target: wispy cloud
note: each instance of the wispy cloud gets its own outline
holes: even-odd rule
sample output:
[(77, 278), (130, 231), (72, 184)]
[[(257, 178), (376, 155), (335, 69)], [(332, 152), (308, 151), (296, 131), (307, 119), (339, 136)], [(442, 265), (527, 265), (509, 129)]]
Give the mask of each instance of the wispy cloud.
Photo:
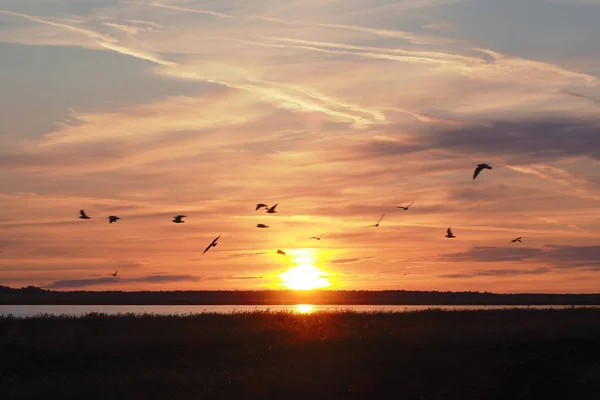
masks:
[(137, 27), (133, 25), (128, 25), (109, 22), (104, 22), (104, 25), (118, 30), (127, 34), (133, 35), (137, 35), (140, 31), (140, 28)]
[(55, 22), (49, 21), (45, 19), (37, 17), (15, 12), (0, 10), (0, 14), (8, 15), (23, 18), (35, 22), (41, 23), (47, 25), (61, 28), (77, 33), (82, 34), (92, 39), (94, 39), (109, 43), (116, 43), (119, 41), (112, 37), (95, 31), (82, 28), (77, 26)]
[(513, 262), (520, 261), (539, 262), (552, 265), (558, 268), (589, 268), (596, 269), (600, 268), (600, 246), (595, 246), (546, 246), (542, 248), (530, 248), (524, 247), (520, 248), (498, 247), (474, 247), (465, 252), (452, 254), (447, 254), (440, 257), (439, 261), (462, 262)]
[(453, 42), (452, 40), (438, 37), (430, 37), (409, 32), (394, 30), (382, 29), (366, 27), (355, 25), (340, 24), (320, 23), (315, 23), (296, 21), (288, 21), (280, 19), (268, 17), (261, 17), (261, 19), (268, 21), (286, 24), (309, 26), (347, 30), (381, 36), (407, 40), (410, 42), (420, 44), (436, 44)]
[(133, 278), (107, 278), (85, 279), (76, 279), (56, 281), (45, 287), (52, 289), (81, 288), (101, 285), (112, 285), (128, 283), (161, 283), (184, 282), (192, 282), (199, 281), (200, 277), (189, 275), (152, 275)]
[(139, 2), (134, 2), (134, 4), (142, 6), (150, 7), (154, 7), (173, 10), (176, 11), (180, 11), (186, 13), (204, 14), (222, 18), (226, 18), (235, 19), (235, 16), (227, 14), (209, 10), (199, 9), (184, 7), (168, 4), (153, 3)]
[(485, 277), (511, 277), (525, 275), (537, 275), (550, 273), (552, 271), (551, 268), (545, 267), (541, 267), (534, 269), (530, 270), (512, 269), (503, 269), (481, 270), (476, 270), (472, 272), (463, 273), (443, 274), (438, 277), (445, 278), (449, 278), (453, 279), (462, 278)]
[(174, 62), (170, 61), (164, 60), (154, 55), (144, 52), (110, 43), (99, 41), (98, 44), (100, 47), (107, 49), (126, 55), (145, 60), (164, 66), (177, 66), (178, 64)]
[(360, 258), (357, 257), (353, 258), (347, 258), (330, 260), (329, 263), (334, 264), (351, 264), (363, 262), (369, 260), (376, 258), (374, 257), (364, 257)]
[(566, 95), (577, 98), (583, 99), (597, 105), (600, 105), (600, 98), (568, 90), (564, 89), (566, 90), (560, 90), (559, 92)]

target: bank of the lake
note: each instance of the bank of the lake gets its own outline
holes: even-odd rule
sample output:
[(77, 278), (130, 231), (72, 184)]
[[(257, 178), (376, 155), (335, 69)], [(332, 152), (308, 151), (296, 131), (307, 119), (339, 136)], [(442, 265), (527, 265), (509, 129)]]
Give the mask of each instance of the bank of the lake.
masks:
[(508, 309), (475, 311), (426, 311), (403, 313), (332, 313), (258, 312), (185, 316), (128, 315), (112, 316), (94, 314), (83, 317), (0, 318), (0, 397), (4, 399), (39, 398), (104, 399), (108, 398), (151, 399), (263, 398), (308, 399), (398, 398), (409, 399), (583, 399), (600, 397), (600, 309), (568, 309), (558, 310)]

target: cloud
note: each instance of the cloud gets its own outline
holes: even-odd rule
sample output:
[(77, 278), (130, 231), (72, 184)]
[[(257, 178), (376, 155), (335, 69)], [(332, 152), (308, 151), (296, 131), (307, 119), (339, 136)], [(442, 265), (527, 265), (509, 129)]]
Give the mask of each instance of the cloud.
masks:
[(469, 250), (462, 253), (448, 254), (440, 257), (440, 261), (461, 262), (465, 262), (469, 261), (476, 262), (505, 262), (520, 261), (530, 259), (535, 259), (540, 257), (543, 251), (541, 249), (521, 247), (508, 248), (492, 247), (473, 247)]
[(600, 127), (600, 120), (588, 119), (560, 119), (548, 117), (542, 120), (491, 121), (486, 124), (466, 125), (458, 128), (439, 125), (429, 128), (424, 132), (399, 139), (374, 137), (365, 148), (367, 153), (383, 156), (397, 156), (417, 152), (436, 150), (442, 150), (465, 156), (477, 156), (481, 157), (502, 156), (506, 163), (518, 164), (560, 160), (568, 157), (587, 156), (600, 160), (600, 135), (596, 135)]
[(600, 269), (600, 246), (546, 246), (541, 248), (515, 247), (473, 247), (466, 252), (443, 255), (439, 257), (439, 261), (454, 262), (517, 262), (522, 261), (543, 263), (559, 268), (577, 268)]
[(128, 19), (127, 22), (128, 22), (139, 25), (144, 25), (150, 27), (154, 29), (160, 29), (164, 28), (164, 25), (151, 21), (140, 20), (134, 19)]
[[(81, 28), (77, 26), (61, 23), (57, 23), (40, 18), (20, 13), (0, 10), (0, 14), (2, 14), (19, 17), (43, 24), (61, 28), (77, 33), (81, 34), (95, 40), (96, 45), (101, 48), (113, 51), (122, 54), (145, 60), (159, 65), (172, 67), (179, 65), (171, 61), (164, 60), (155, 55), (143, 50), (138, 50), (123, 45), (119, 45), (119, 40), (112, 36), (103, 34), (99, 32), (88, 29)], [(138, 29), (134, 27), (112, 23), (104, 22), (104, 25), (114, 28), (122, 32), (133, 34), (137, 33)]]
[(423, 28), (426, 29), (441, 31), (449, 31), (454, 32), (458, 30), (458, 28), (454, 25), (447, 22), (441, 21), (437, 21), (439, 22), (434, 22), (424, 25)]
[(109, 22), (104, 22), (104, 26), (105, 25), (118, 30), (127, 34), (134, 35), (134, 36), (138, 34), (140, 32), (140, 28), (136, 26), (132, 25), (128, 25)]
[(568, 90), (560, 90), (559, 92), (566, 95), (577, 98), (583, 99), (588, 101), (597, 105), (600, 105), (600, 98), (595, 97), (593, 96), (580, 93)]
[(376, 258), (374, 257), (365, 257), (361, 258), (347, 258), (330, 260), (329, 263), (334, 264), (351, 264), (363, 262), (372, 259)]
[(201, 279), (200, 277), (189, 275), (152, 275), (133, 278), (108, 278), (86, 279), (58, 280), (45, 287), (52, 289), (77, 288), (102, 285), (109, 285), (129, 283), (165, 283), (188, 282), (195, 282)]
[(462, 278), (485, 277), (511, 277), (525, 275), (536, 275), (545, 274), (551, 272), (551, 268), (545, 267), (541, 267), (531, 270), (509, 269), (478, 270), (467, 273), (461, 273), (443, 274), (438, 277), (445, 278), (455, 279)]
[(255, 252), (239, 253), (231, 254), (227, 255), (227, 258), (239, 258), (252, 257), (254, 256), (268, 254), (268, 252), (264, 251), (262, 252)]
[(235, 16), (209, 10), (194, 9), (186, 7), (156, 3), (133, 2), (136, 4), (142, 6), (150, 7), (154, 7), (179, 11), (186, 13), (204, 14), (222, 18), (236, 19)]
[[(411, 51), (399, 49), (392, 49), (377, 47), (371, 47), (351, 45), (339, 43), (323, 42), (312, 41), (281, 37), (279, 38), (269, 38), (270, 39), (277, 42), (290, 43), (281, 45), (283, 47), (290, 47), (300, 49), (324, 52), (333, 54), (352, 55), (368, 58), (383, 59), (392, 61), (409, 62), (424, 64), (442, 65), (456, 63), (463, 65), (481, 64), (486, 62), (479, 58), (458, 55), (446, 53), (419, 51)], [(267, 43), (261, 43), (249, 42), (253, 44), (257, 44), (270, 45)]]
[[(476, 73), (480, 78), (497, 79), (511, 70), (518, 71), (524, 75), (520, 79), (536, 75), (540, 78), (553, 76), (565, 78), (574, 83), (583, 84), (590, 86), (597, 86), (599, 82), (595, 76), (588, 74), (570, 71), (557, 65), (528, 59), (505, 54), (485, 48), (476, 48), (475, 50), (485, 54), (493, 59), (490, 68), (474, 69), (469, 73)], [(547, 82), (547, 86), (555, 84), (553, 82)], [(555, 82), (560, 84), (561, 82)]]
[(395, 30), (365, 27), (356, 25), (322, 23), (313, 23), (297, 21), (288, 21), (280, 19), (268, 17), (261, 17), (261, 19), (272, 22), (276, 22), (286, 24), (300, 25), (307, 26), (356, 31), (355, 32), (367, 33), (372, 35), (402, 39), (412, 43), (421, 44), (439, 44), (452, 42), (452, 40), (445, 38), (422, 35), (420, 35), (410, 32)]
[(77, 33), (82, 34), (90, 38), (102, 41), (108, 43), (117, 43), (118, 41), (116, 38), (94, 31), (67, 24), (59, 23), (36, 17), (20, 13), (12, 12), (8, 11), (0, 10), (0, 14), (14, 16), (26, 19), (31, 21), (40, 23), (51, 26), (58, 27)]
[(97, 44), (103, 48), (111, 50), (121, 54), (128, 55), (140, 59), (146, 60), (159, 65), (166, 66), (177, 66), (178, 64), (174, 62), (170, 61), (164, 60), (155, 55), (148, 53), (140, 51), (110, 43), (99, 41), (98, 40)]

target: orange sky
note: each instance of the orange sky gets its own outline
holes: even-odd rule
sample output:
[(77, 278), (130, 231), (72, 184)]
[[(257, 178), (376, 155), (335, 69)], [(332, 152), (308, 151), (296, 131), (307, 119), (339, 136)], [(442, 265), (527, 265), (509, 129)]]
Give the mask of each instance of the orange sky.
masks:
[[(457, 0), (250, 2), (217, 1), (123, 2), (100, 0), (84, 4), (70, 0), (53, 2), (5, 0), (0, 11), (0, 121), (0, 284), (16, 287), (34, 285), (46, 288), (100, 290), (276, 289), (284, 287), (280, 274), (295, 266), (321, 268), (313, 279), (327, 279), (334, 289), (472, 290), (502, 292), (597, 292), (600, 285), (599, 173), (600, 143), (598, 51), (587, 37), (596, 31), (600, 8), (596, 2), (530, 0), (505, 3), (506, 9), (524, 18), (512, 19), (492, 1), (470, 2)], [(258, 203), (279, 204), (277, 215), (253, 210)], [(473, 168), (483, 161), (494, 167), (472, 180)], [(219, 245), (202, 256), (203, 249), (220, 233)], [(187, 214), (186, 224), (170, 223), (175, 214)], [(571, 17), (571, 23), (554, 19), (557, 11)], [(77, 219), (81, 207), (93, 218), (87, 221)], [(457, 239), (444, 239), (446, 227), (452, 227)], [(121, 221), (109, 226), (107, 216), (120, 215)], [(508, 244), (516, 236), (529, 236), (520, 244)], [(380, 227), (367, 228), (386, 212)], [(407, 212), (394, 207), (416, 202)], [(324, 234), (321, 242), (308, 238)], [(271, 226), (257, 230), (257, 222)], [(110, 278), (116, 269), (122, 278)]]

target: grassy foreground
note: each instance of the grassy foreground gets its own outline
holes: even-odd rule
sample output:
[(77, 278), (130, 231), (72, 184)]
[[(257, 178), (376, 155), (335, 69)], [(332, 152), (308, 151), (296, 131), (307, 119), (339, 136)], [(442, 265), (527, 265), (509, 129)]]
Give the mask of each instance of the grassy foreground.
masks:
[(252, 399), (334, 399), (391, 398), (414, 399), (600, 399), (600, 309), (532, 310), (523, 309), (492, 311), (426, 311), (407, 313), (320, 313), (304, 315), (290, 313), (255, 312), (230, 315), (205, 314), (192, 316), (107, 315), (91, 314), (85, 317), (42, 317), (23, 319), (0, 317), (0, 399), (45, 398), (67, 399), (196, 399), (219, 398)]

